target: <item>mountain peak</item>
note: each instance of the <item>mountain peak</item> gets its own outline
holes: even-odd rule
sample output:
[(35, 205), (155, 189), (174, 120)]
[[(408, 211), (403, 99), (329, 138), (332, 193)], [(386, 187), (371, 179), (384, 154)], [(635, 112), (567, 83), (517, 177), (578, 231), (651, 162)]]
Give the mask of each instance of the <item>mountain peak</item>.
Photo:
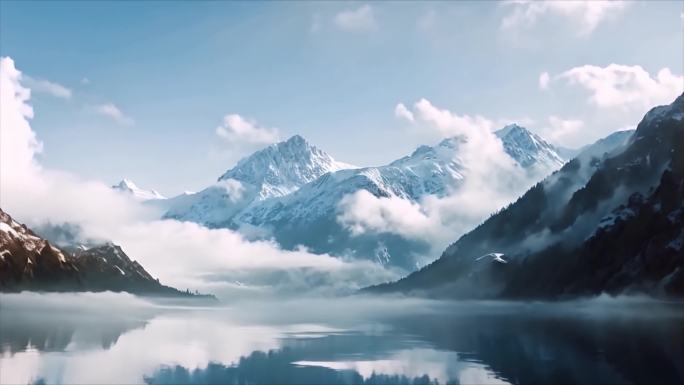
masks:
[(430, 168), (436, 165), (440, 168), (449, 166), (459, 170), (461, 167), (460, 163), (457, 159), (459, 145), (466, 141), (465, 137), (461, 136), (447, 137), (434, 146), (422, 145), (418, 147), (409, 155), (396, 160), (389, 164), (389, 166), (396, 167), (409, 166), (413, 167), (419, 164), (423, 163)]
[(299, 145), (310, 146), (307, 140), (297, 133), (289, 138), (283, 143), (285, 143), (293, 145)]
[(113, 188), (130, 189), (137, 189), (137, 187), (134, 182), (126, 178), (124, 178), (117, 184), (112, 186)]
[(524, 127), (521, 126), (516, 123), (512, 123), (505, 126), (499, 130), (495, 132), (496, 135), (501, 138), (513, 133), (523, 133), (529, 135), (534, 135), (529, 130)]
[(155, 190), (146, 190), (139, 187), (130, 179), (125, 178), (118, 183), (112, 186), (111, 185), (112, 189), (126, 193), (131, 194), (135, 198), (141, 200), (164, 199), (167, 198)]
[(326, 173), (355, 167), (336, 160), (326, 152), (312, 145), (299, 135), (294, 135), (287, 140), (273, 144), (242, 159), (232, 168), (219, 177), (218, 181), (232, 179), (252, 185), (258, 189), (261, 198), (285, 195), (314, 180)]
[(493, 133), (502, 141), (505, 150), (509, 155), (521, 165), (526, 168), (535, 165), (540, 165), (554, 169), (564, 165), (564, 159), (559, 153), (559, 149), (549, 143), (538, 135), (517, 124), (512, 123)]

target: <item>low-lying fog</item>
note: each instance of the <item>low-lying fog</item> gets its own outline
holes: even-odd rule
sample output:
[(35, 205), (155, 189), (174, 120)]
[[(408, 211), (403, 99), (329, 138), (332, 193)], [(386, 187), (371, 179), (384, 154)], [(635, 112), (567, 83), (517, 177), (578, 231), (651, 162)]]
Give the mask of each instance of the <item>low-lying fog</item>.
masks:
[(241, 383), (264, 384), (452, 383), (457, 384), (506, 383), (615, 383), (682, 382), (684, 374), (684, 305), (636, 298), (602, 298), (564, 303), (446, 302), (401, 298), (345, 297), (240, 302), (201, 307), (183, 303), (156, 302), (124, 294), (105, 293), (59, 294), (0, 294), (0, 384), (28, 384)]

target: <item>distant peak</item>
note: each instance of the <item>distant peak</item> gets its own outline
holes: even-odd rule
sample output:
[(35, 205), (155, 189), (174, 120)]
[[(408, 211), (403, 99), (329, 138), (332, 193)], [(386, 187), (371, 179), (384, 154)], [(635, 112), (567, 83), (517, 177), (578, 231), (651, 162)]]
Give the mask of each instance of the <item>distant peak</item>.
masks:
[(136, 189), (138, 188), (136, 184), (131, 180), (126, 178), (124, 178), (117, 184), (112, 187), (115, 187), (131, 189)]
[(274, 151), (282, 152), (285, 151), (309, 152), (317, 150), (315, 146), (311, 144), (304, 138), (300, 135), (297, 134), (292, 136), (287, 139), (273, 144), (259, 151), (255, 152), (252, 156), (258, 156), (261, 154), (268, 154)]
[(503, 137), (509, 135), (510, 133), (519, 132), (528, 134), (532, 134), (531, 133), (527, 128), (521, 126), (516, 123), (512, 123), (505, 126), (499, 130), (494, 133), (499, 137)]
[(113, 189), (128, 193), (133, 195), (134, 197), (145, 200), (152, 199), (165, 199), (165, 197), (156, 190), (145, 190), (139, 187), (130, 179), (125, 178), (117, 184), (111, 186)]
[(241, 159), (235, 166), (224, 173), (217, 181), (232, 179), (249, 184), (258, 188), (262, 197), (281, 196), (291, 192), (328, 172), (332, 172), (353, 167), (344, 163), (335, 161), (330, 155), (308, 142), (301, 135), (294, 135), (286, 140), (269, 146)]
[(452, 148), (456, 148), (459, 144), (466, 143), (468, 139), (467, 138), (466, 136), (455, 136), (446, 138), (439, 142), (437, 146), (440, 147)]

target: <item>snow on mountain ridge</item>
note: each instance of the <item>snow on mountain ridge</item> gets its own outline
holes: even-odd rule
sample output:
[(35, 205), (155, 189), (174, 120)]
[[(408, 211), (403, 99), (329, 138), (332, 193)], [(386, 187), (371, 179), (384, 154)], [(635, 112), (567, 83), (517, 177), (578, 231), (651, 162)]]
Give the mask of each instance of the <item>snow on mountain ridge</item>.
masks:
[(332, 156), (312, 145), (299, 135), (295, 135), (287, 140), (273, 144), (242, 159), (232, 168), (219, 177), (216, 183), (197, 193), (175, 197), (169, 201), (169, 208), (164, 217), (192, 221), (215, 227), (235, 226), (235, 216), (271, 199), (286, 196), (296, 191), (304, 185), (311, 182), (328, 173), (356, 167), (335, 160)]
[(526, 168), (534, 166), (555, 169), (560, 167), (567, 161), (560, 154), (560, 150), (539, 136), (516, 124), (510, 124), (495, 132), (495, 135), (500, 138), (504, 146), (505, 151), (517, 162), (522, 166)]
[[(254, 207), (239, 214), (235, 221), (248, 223), (255, 226), (289, 220), (298, 220), (312, 223), (326, 215), (334, 215), (338, 203), (344, 196), (363, 189), (378, 197), (394, 196), (416, 203), (422, 198), (429, 195), (443, 197), (463, 183), (466, 166), (459, 155), (460, 146), (467, 140), (463, 137), (449, 137), (432, 146), (421, 145), (409, 155), (396, 160), (387, 165), (338, 171), (322, 177), (314, 182), (302, 186), (299, 190), (258, 207)], [(497, 133), (510, 156), (524, 168), (540, 169), (546, 173), (554, 170), (563, 164), (564, 160), (554, 151), (554, 147), (540, 137), (517, 125), (513, 124), (505, 127)]]
[[(409, 155), (382, 166), (356, 168), (334, 161), (330, 156), (307, 143), (303, 138), (296, 136), (287, 141), (272, 145), (242, 160), (233, 168), (221, 176), (218, 183), (194, 195), (173, 198), (165, 217), (198, 222), (210, 227), (247, 228), (259, 228), (267, 236), (273, 236), (281, 246), (289, 249), (303, 244), (314, 252), (327, 252), (336, 255), (352, 255), (367, 256), (379, 247), (374, 243), (383, 242), (393, 258), (391, 263), (398, 266), (412, 266), (411, 255), (415, 251), (408, 242), (389, 235), (382, 239), (374, 235), (355, 239), (338, 222), (340, 204), (346, 196), (364, 190), (376, 197), (396, 197), (417, 205), (427, 196), (442, 198), (459, 188), (464, 182), (469, 165), (461, 155), (461, 148), (467, 139), (460, 137), (447, 138), (433, 146), (420, 146)], [(498, 134), (507, 153), (523, 168), (530, 171), (529, 177), (546, 175), (564, 163), (554, 147), (540, 137), (517, 125), (504, 127)]]
[(287, 140), (271, 145), (239, 161), (236, 166), (223, 174), (217, 181), (224, 181), (230, 179), (249, 184), (258, 188), (260, 199), (286, 195), (294, 191), (303, 185), (312, 181), (326, 173), (355, 167), (344, 163), (336, 161), (332, 156), (312, 145), (299, 135), (295, 135)]
[[(415, 202), (428, 195), (442, 197), (463, 182), (465, 165), (459, 155), (459, 147), (467, 139), (460, 137), (446, 138), (434, 146), (421, 145), (409, 155), (396, 160), (385, 166), (358, 168), (334, 160), (330, 155), (310, 144), (298, 134), (285, 141), (271, 145), (239, 161), (237, 165), (222, 175), (218, 183), (194, 195), (172, 198), (171, 205), (166, 217), (193, 221), (214, 227), (239, 227), (241, 223), (259, 226), (267, 222), (281, 221), (287, 218), (314, 218), (333, 213), (338, 201), (345, 195), (364, 189), (376, 196), (394, 196)], [(543, 167), (545, 171), (551, 171), (564, 163), (548, 142), (518, 125), (510, 125), (497, 132), (506, 150), (512, 158), (526, 168)]]
[(141, 200), (167, 199), (167, 198), (155, 190), (146, 190), (139, 187), (132, 181), (126, 178), (125, 178), (117, 184), (110, 187), (115, 190), (130, 194), (135, 198)]

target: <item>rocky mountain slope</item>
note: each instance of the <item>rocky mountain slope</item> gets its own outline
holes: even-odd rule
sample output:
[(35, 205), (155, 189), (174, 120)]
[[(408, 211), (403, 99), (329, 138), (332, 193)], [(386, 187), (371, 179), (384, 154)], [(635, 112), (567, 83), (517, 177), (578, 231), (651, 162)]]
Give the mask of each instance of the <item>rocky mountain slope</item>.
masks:
[(500, 138), (504, 146), (505, 151), (519, 164), (524, 168), (534, 167), (541, 168), (542, 171), (549, 170), (554, 170), (561, 167), (569, 158), (564, 158), (562, 150), (549, 143), (538, 135), (516, 124), (510, 124), (495, 132), (496, 136)]
[[(626, 144), (602, 155), (597, 154), (597, 148), (586, 150), (558, 171), (530, 189), (524, 196), (448, 247), (437, 261), (399, 281), (367, 289), (376, 293), (399, 292), (440, 297), (464, 297), (563, 298), (607, 292), (612, 294), (642, 292), (654, 295), (684, 296), (684, 131), (684, 94), (669, 105), (654, 108), (645, 116)], [(477, 258), (488, 253), (502, 253), (505, 263)], [(620, 143), (620, 134), (608, 140)]]
[(14, 220), (6, 213), (0, 209), (0, 290), (9, 292), (25, 290), (44, 291), (124, 291), (136, 294), (155, 296), (191, 296), (189, 294), (161, 284), (154, 278), (138, 263), (130, 259), (119, 246), (110, 243), (89, 247), (83, 245), (64, 248), (58, 248), (23, 225)]
[(46, 290), (52, 287), (79, 287), (82, 283), (80, 279), (78, 267), (60, 250), (38, 236), (25, 226), (15, 221), (6, 213), (0, 209), (0, 287), (8, 290), (26, 288), (34, 288), (40, 290)]

